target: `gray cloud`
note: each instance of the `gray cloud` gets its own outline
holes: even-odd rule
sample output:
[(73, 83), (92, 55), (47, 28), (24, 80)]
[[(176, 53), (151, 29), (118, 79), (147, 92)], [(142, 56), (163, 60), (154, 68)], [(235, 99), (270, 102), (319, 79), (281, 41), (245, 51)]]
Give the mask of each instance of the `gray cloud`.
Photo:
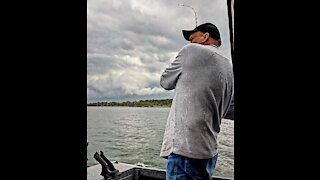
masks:
[(163, 90), (159, 84), (160, 76), (165, 67), (169, 65), (182, 47), (188, 43), (183, 37), (181, 31), (183, 29), (194, 29), (195, 23), (193, 11), (189, 8), (177, 5), (182, 3), (191, 6), (196, 10), (198, 19), (197, 21), (198, 25), (207, 22), (211, 22), (217, 25), (220, 30), (222, 38), (222, 45), (220, 49), (224, 52), (227, 57), (231, 58), (230, 49), (228, 23), (226, 0), (173, 1), (169, 0), (154, 1), (146, 0), (87, 0), (87, 8), (87, 102), (106, 101), (120, 101), (146, 99), (172, 98), (173, 92)]

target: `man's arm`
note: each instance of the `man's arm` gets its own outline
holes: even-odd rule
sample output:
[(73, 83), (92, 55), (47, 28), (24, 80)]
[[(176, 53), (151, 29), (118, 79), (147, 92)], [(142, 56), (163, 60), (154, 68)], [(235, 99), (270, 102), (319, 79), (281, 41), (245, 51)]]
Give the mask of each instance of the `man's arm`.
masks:
[(165, 89), (167, 90), (171, 90), (175, 88), (177, 82), (182, 71), (181, 60), (184, 55), (185, 54), (181, 51), (175, 59), (170, 65), (170, 66), (166, 68), (164, 72), (162, 73), (160, 81), (160, 85)]

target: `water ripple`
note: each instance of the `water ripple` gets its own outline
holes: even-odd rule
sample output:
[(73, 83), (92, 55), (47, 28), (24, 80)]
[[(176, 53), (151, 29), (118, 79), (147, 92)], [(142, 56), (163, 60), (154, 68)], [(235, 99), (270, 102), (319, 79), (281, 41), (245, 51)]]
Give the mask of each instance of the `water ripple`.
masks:
[[(87, 155), (88, 161), (87, 165), (97, 164), (93, 157), (94, 152), (102, 150), (109, 159), (132, 164), (142, 163), (156, 168), (165, 169), (166, 160), (159, 156), (166, 120), (169, 112), (169, 108), (149, 108), (127, 107), (87, 107), (87, 133), (89, 141), (89, 145), (87, 148)], [(219, 157), (217, 163), (217, 167), (215, 171), (215, 175), (233, 177), (234, 169), (234, 153), (233, 149), (234, 141), (233, 121), (229, 120), (223, 120), (221, 126), (221, 131), (218, 137), (219, 145)]]

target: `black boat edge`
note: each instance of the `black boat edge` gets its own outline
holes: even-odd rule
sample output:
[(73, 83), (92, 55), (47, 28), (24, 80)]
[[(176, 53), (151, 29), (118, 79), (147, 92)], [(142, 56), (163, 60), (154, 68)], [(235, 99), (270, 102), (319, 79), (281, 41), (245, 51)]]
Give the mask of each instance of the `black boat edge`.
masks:
[[(149, 167), (145, 167), (129, 164), (117, 162), (113, 162), (114, 167), (119, 171), (118, 175), (113, 177), (105, 177), (101, 175), (102, 170), (102, 166), (99, 164), (88, 167), (87, 168), (87, 180), (165, 180), (166, 178), (166, 171), (162, 169), (151, 168)], [(228, 177), (214, 176), (213, 175), (212, 180), (233, 180), (233, 178)]]

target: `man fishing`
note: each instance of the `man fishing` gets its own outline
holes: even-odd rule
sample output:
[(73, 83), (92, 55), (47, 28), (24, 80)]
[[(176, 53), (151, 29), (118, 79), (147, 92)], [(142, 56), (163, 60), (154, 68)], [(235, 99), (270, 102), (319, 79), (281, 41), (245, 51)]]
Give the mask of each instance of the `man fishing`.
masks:
[(191, 30), (182, 30), (185, 39), (191, 43), (183, 47), (170, 65), (164, 71), (161, 76), (160, 84), (164, 89), (169, 90), (175, 89), (174, 95), (165, 130), (160, 156), (167, 159), (166, 174), (166, 179), (169, 180), (177, 179), (181, 180), (196, 179), (211, 179), (216, 163), (218, 156), (218, 143), (217, 138), (220, 131), (221, 120), (227, 113), (233, 98), (234, 90), (234, 85), (232, 61), (223, 55), (219, 50), (221, 43), (220, 33), (217, 27), (211, 23), (204, 23)]

